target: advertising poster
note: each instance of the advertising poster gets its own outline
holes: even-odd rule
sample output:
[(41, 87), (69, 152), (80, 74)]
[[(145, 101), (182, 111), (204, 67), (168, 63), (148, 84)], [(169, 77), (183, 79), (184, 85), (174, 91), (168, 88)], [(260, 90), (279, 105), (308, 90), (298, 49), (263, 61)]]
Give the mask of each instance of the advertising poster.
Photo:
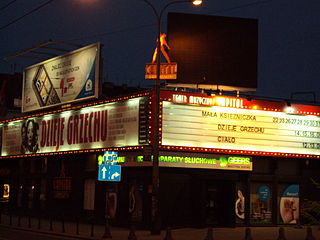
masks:
[(2, 152), (1, 156), (55, 152), (89, 149), (96, 149), (109, 147), (135, 146), (139, 145), (139, 136), (138, 132), (139, 126), (139, 106), (140, 98), (134, 98), (126, 101), (114, 103), (110, 103), (69, 111), (37, 117), (6, 123), (3, 128), (3, 139)]
[(128, 210), (131, 217), (131, 221), (136, 222), (142, 222), (142, 220), (143, 214), (142, 216), (143, 208), (143, 195), (142, 197), (143, 185), (141, 184), (133, 183), (130, 185), (129, 196), (129, 208)]
[(2, 197), (5, 198), (9, 198), (10, 194), (10, 185), (8, 184), (3, 184), (3, 193)]
[(251, 200), (251, 223), (256, 224), (271, 224), (272, 222), (272, 199), (271, 190), (270, 186), (263, 184), (252, 184), (251, 187), (250, 202)]
[(298, 221), (300, 216), (299, 201), (300, 201), (299, 196), (299, 185), (295, 184), (288, 186), (282, 186), (280, 190), (281, 191), (282, 191), (279, 203), (280, 221), (280, 223), (287, 224), (297, 224)]
[(106, 208), (107, 214), (107, 216), (112, 219), (114, 219), (116, 215), (117, 209), (117, 193), (115, 192), (106, 192), (106, 202), (107, 210)]
[(236, 196), (235, 207), (236, 223), (240, 224), (244, 223), (245, 217), (245, 192), (243, 184), (239, 183), (237, 183), (236, 186)]
[(0, 156), (1, 156), (2, 142), (3, 126), (4, 125), (0, 124)]
[(22, 112), (27, 112), (41, 109), (53, 106), (72, 102), (95, 97), (98, 97), (99, 81), (99, 66), (100, 44), (93, 44), (77, 50), (76, 50), (65, 55), (59, 56), (29, 67), (24, 70), (23, 93)]

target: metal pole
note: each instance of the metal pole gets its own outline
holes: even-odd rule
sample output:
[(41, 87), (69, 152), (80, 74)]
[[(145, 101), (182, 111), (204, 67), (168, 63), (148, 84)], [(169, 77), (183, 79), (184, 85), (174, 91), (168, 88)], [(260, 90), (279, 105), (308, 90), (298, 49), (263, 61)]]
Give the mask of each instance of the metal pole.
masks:
[(49, 230), (52, 231), (53, 231), (53, 220), (51, 215), (50, 218), (50, 226)]
[(79, 217), (77, 217), (76, 220), (76, 235), (79, 235)]
[(161, 230), (161, 222), (159, 204), (159, 159), (158, 161), (159, 153), (159, 143), (160, 139), (159, 134), (159, 130), (160, 122), (159, 124), (160, 102), (160, 41), (161, 21), (160, 16), (157, 16), (157, 61), (156, 70), (155, 93), (155, 98), (154, 105), (155, 103), (154, 122), (154, 132), (153, 151), (153, 155), (152, 178), (152, 225), (151, 234), (160, 234)]
[(91, 225), (91, 232), (90, 236), (93, 237), (94, 237), (94, 220), (92, 220)]
[(41, 216), (39, 214), (38, 219), (38, 229), (42, 228), (41, 227)]
[(109, 208), (109, 204), (108, 199), (109, 201), (109, 195), (107, 186), (106, 184), (105, 192), (106, 190), (105, 194), (106, 198), (105, 209), (105, 224), (104, 233), (102, 237), (102, 239), (108, 239), (112, 238), (112, 234), (111, 233), (109, 221), (110, 221)]
[(62, 220), (61, 225), (62, 223), (61, 228), (62, 233), (65, 233), (65, 225), (64, 216), (62, 213), (62, 217), (61, 222)]
[(159, 115), (160, 117), (160, 78), (161, 54), (160, 47), (161, 25), (161, 18), (165, 10), (171, 5), (181, 3), (192, 2), (192, 0), (180, 0), (174, 1), (167, 3), (159, 12), (155, 7), (149, 0), (141, 0), (143, 1), (152, 8), (157, 20), (157, 48), (156, 71), (156, 78), (154, 88), (154, 99), (155, 111), (153, 115), (154, 117), (154, 127), (152, 154), (153, 158), (152, 173), (152, 221), (151, 234), (155, 234), (159, 235), (161, 232), (161, 223), (159, 203), (159, 152), (160, 136), (159, 132), (160, 122)]
[(31, 228), (31, 217), (29, 212), (28, 219), (28, 228)]

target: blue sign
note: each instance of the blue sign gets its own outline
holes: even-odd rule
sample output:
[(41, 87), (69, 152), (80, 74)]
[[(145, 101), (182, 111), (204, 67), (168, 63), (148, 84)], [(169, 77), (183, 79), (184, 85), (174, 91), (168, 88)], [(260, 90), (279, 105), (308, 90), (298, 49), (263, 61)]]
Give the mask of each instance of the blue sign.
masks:
[(117, 165), (117, 160), (118, 154), (117, 152), (109, 151), (105, 151), (103, 157), (103, 162), (100, 166), (99, 164), (98, 175), (98, 180), (101, 181), (121, 181), (121, 166), (119, 165)]
[(287, 187), (282, 196), (282, 197), (289, 198), (299, 198), (299, 185), (295, 184), (293, 185), (289, 185), (291, 186)]
[(258, 194), (259, 200), (264, 201), (268, 201), (270, 197), (271, 193), (270, 192), (270, 188), (267, 186), (261, 186), (258, 191)]
[(119, 165), (105, 164), (103, 164), (99, 166), (98, 176), (98, 180), (101, 181), (121, 181), (121, 166)]

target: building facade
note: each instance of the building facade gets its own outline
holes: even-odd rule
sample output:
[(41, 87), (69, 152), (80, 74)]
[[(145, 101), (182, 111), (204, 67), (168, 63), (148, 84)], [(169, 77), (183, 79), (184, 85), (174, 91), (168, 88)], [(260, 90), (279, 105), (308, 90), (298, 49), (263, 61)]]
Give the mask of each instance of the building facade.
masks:
[[(160, 116), (154, 116), (154, 92), (148, 91), (117, 98), (60, 109), (2, 121), (1, 126), (2, 141), (0, 165), (0, 180), (2, 196), (2, 208), (9, 211), (59, 217), (78, 218), (103, 222), (106, 212), (113, 224), (127, 225), (132, 223), (143, 226), (149, 226), (151, 222), (152, 176), (153, 157), (152, 152), (155, 117), (160, 119), (159, 180), (160, 184), (160, 213), (163, 226), (227, 226), (297, 224), (309, 221), (305, 198), (311, 201), (319, 199), (318, 193), (313, 189), (313, 184), (318, 181), (320, 150), (320, 106), (294, 104), (288, 105), (284, 102), (265, 101), (219, 95), (210, 97), (205, 94), (168, 91), (161, 91)], [(118, 153), (116, 164), (122, 166), (120, 182), (98, 181), (98, 172), (105, 156), (109, 151)]]

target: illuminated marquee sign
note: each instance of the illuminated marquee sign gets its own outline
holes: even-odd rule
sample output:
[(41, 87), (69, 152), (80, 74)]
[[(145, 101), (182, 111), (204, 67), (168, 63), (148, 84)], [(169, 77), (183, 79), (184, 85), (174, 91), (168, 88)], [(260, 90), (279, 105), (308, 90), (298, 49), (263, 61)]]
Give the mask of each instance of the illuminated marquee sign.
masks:
[[(223, 155), (213, 154), (191, 153), (183, 153), (171, 152), (165, 151), (167, 152), (159, 152), (159, 166), (162, 167), (194, 168), (211, 169), (239, 170), (251, 171), (253, 165), (251, 157), (247, 156), (237, 156)], [(131, 163), (135, 162), (137, 164), (134, 166), (139, 166), (139, 163), (148, 162), (152, 163), (152, 161), (145, 161), (143, 156), (137, 156), (128, 158), (124, 156), (118, 156), (117, 160), (116, 162), (122, 164), (120, 165), (126, 166), (126, 163)], [(104, 163), (104, 156), (99, 154), (97, 158), (99, 167)]]
[(241, 170), (252, 171), (252, 161), (250, 157), (238, 156), (212, 155), (214, 154), (209, 155), (199, 154), (181, 154), (171, 153), (169, 156), (169, 153), (163, 153), (163, 155), (159, 156), (159, 166), (164, 167), (168, 167), (191, 168), (214, 169), (237, 170)]
[(180, 103), (191, 104), (209, 106), (214, 106), (231, 107), (242, 108), (244, 103), (244, 100), (239, 98), (221, 97), (214, 97), (216, 98), (211, 97), (197, 96), (191, 95), (173, 94), (172, 97), (174, 103)]
[(125, 101), (110, 103), (83, 108), (79, 110), (72, 110), (55, 114), (50, 114), (40, 117), (28, 118), (24, 120), (15, 121), (3, 124), (3, 133), (2, 156), (55, 152), (89, 149), (96, 149), (110, 147), (135, 146), (139, 145), (139, 106), (141, 98), (133, 98)]
[(275, 104), (270, 101), (270, 106), (263, 106), (255, 105), (257, 101), (252, 103), (246, 99), (236, 98), (231, 98), (219, 96), (215, 97), (209, 97), (187, 94), (172, 94), (168, 101), (163, 101), (162, 138), (162, 146), (177, 146), (246, 151), (250, 154), (250, 151), (265, 153), (282, 153), (312, 155), (320, 155), (320, 123), (319, 110), (314, 106), (305, 106), (306, 109), (318, 110), (318, 112), (312, 112), (312, 115), (302, 115), (303, 105), (292, 106), (291, 112), (285, 112), (284, 107), (277, 109)]
[[(177, 63), (161, 63), (160, 68), (160, 79), (176, 79), (177, 77)], [(145, 71), (145, 79), (156, 79), (156, 68), (157, 68), (156, 64), (152, 63), (148, 63), (150, 64), (146, 64)]]

